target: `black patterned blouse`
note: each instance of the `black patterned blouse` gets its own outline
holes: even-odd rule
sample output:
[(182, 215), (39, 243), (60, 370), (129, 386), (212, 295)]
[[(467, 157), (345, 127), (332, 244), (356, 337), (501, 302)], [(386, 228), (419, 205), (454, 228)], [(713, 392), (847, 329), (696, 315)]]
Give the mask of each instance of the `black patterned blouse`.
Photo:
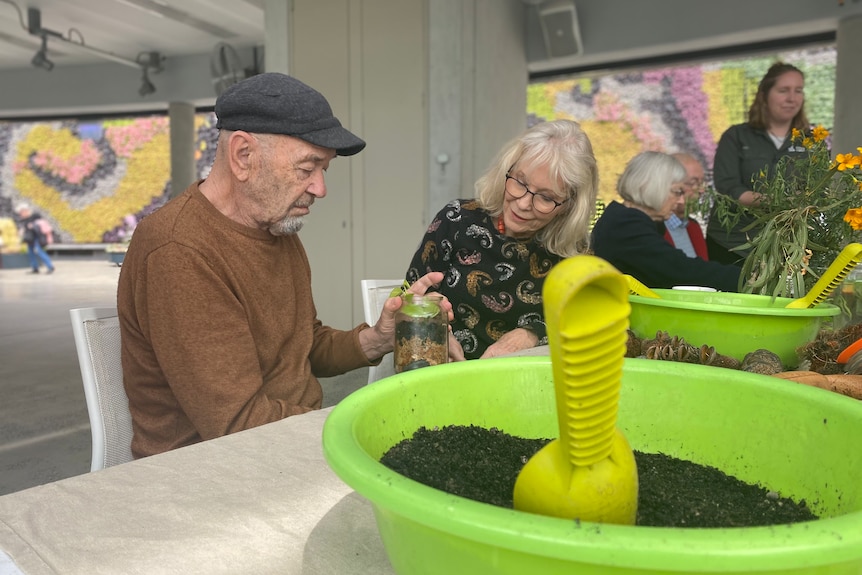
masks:
[(454, 313), (453, 333), (462, 346), (467, 359), (479, 358), (487, 348), (507, 332), (519, 327), (530, 329), (539, 337), (539, 345), (547, 343), (542, 304), (542, 286), (548, 273), (562, 258), (549, 252), (534, 239), (518, 240), (498, 232), (493, 218), (473, 200), (453, 200), (435, 216), (410, 264), (406, 278), (411, 283), (430, 271), (442, 271), (446, 275), (438, 290), (451, 301)]

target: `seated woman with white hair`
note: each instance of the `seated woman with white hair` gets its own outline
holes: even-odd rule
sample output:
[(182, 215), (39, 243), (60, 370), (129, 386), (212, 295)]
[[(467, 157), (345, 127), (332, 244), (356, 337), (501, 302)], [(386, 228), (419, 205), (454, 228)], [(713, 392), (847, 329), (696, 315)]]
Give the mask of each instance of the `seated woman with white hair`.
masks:
[(612, 202), (605, 209), (592, 230), (592, 248), (595, 255), (604, 259), (616, 267), (619, 271), (633, 276), (649, 287), (668, 288), (678, 285), (711, 287), (721, 291), (737, 291), (741, 267), (689, 257), (664, 239), (664, 221), (685, 198), (684, 183), (686, 179), (686, 169), (675, 157), (659, 152), (643, 152), (634, 157), (627, 165), (617, 184), (617, 191), (623, 202)]

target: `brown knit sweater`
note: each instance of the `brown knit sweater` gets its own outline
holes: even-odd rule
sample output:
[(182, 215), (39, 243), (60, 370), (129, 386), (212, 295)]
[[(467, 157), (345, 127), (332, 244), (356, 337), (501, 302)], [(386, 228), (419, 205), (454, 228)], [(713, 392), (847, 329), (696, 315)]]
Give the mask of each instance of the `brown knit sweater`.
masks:
[(122, 368), (134, 426), (133, 455), (143, 457), (321, 408), (322, 390), (316, 376), (328, 377), (370, 364), (359, 345), (358, 332), (367, 327), (364, 323), (350, 331), (337, 330), (321, 325), (312, 299), (310, 269), (303, 246), (296, 235), (280, 237), (233, 222), (217, 211), (199, 191), (198, 183), (142, 221), (135, 232), (121, 269), (118, 291), (118, 307), (122, 338)]

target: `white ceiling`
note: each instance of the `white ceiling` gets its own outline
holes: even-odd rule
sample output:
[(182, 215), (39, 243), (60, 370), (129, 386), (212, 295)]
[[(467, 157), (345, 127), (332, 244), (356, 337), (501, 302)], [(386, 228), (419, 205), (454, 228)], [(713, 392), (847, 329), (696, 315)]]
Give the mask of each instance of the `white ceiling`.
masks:
[[(224, 42), (238, 48), (264, 44), (264, 0), (130, 0), (0, 0), (0, 69), (29, 68), (33, 57), (41, 45), (41, 38), (28, 32), (28, 8), (39, 9), (41, 17), (41, 27), (74, 42), (83, 43), (101, 52), (113, 53), (127, 60), (136, 61), (139, 54), (157, 51), (167, 60), (175, 56), (210, 53), (218, 43)], [(48, 57), (57, 66), (102, 63), (106, 60), (100, 55), (55, 38), (48, 33)]]

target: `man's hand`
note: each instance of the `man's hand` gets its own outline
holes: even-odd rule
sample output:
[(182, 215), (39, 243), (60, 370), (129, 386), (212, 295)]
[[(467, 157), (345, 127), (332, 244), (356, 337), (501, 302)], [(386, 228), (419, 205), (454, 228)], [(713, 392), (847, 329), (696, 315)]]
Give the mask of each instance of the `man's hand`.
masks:
[[(380, 317), (377, 322), (372, 328), (361, 331), (359, 335), (361, 347), (368, 358), (373, 361), (394, 350), (395, 330), (395, 314), (402, 304), (402, 299), (397, 296), (389, 298), (385, 303)], [(422, 295), (435, 292), (431, 289), (439, 284), (445, 275), (441, 272), (430, 272), (413, 283), (407, 291), (411, 293)], [(454, 318), (451, 304), (445, 297), (442, 306), (447, 313), (450, 323)], [(450, 338), (450, 357), (452, 353), (451, 342), (454, 338)], [(463, 351), (460, 351), (461, 356), (463, 360)]]
[(486, 349), (481, 358), (485, 358), (496, 357), (509, 354), (518, 351), (534, 347), (538, 344), (538, 338), (535, 333), (523, 328), (517, 328), (508, 332), (493, 344)]

